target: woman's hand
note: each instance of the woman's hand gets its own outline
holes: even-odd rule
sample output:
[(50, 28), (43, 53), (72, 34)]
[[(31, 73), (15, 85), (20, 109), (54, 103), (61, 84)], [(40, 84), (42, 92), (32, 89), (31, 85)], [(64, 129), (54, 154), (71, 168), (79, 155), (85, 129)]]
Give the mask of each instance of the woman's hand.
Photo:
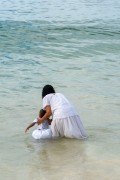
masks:
[(37, 122), (35, 123), (40, 124), (42, 123), (41, 118), (37, 118)]
[(48, 120), (49, 125), (51, 125), (52, 119), (48, 119), (50, 118), (46, 119)]

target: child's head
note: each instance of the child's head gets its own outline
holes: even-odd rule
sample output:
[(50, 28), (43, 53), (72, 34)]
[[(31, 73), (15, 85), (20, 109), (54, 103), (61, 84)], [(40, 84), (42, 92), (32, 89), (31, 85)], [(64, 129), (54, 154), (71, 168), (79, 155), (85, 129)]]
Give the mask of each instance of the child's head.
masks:
[(42, 109), (39, 111), (39, 117), (41, 118), (45, 115), (46, 111)]

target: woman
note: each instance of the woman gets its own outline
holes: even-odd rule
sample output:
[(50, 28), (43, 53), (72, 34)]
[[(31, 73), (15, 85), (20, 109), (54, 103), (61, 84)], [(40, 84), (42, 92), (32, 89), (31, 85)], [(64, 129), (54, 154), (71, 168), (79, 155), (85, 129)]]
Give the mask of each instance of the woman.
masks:
[(44, 116), (42, 118), (38, 118), (38, 124), (42, 123), (44, 120), (48, 118), (52, 115), (52, 119), (51, 128), (53, 137), (60, 137), (58, 136), (72, 138), (83, 139), (88, 137), (87, 133), (86, 133), (82, 123), (78, 114), (75, 109), (63, 94), (59, 93), (56, 93), (54, 89), (51, 85), (46, 85), (43, 87), (42, 94), (43, 104), (43, 108), (46, 112)]

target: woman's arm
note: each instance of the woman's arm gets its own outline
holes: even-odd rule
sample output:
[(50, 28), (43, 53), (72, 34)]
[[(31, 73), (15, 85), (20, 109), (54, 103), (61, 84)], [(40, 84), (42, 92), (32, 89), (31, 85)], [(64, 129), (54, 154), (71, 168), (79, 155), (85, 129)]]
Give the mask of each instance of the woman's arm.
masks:
[(52, 114), (51, 108), (49, 104), (48, 106), (45, 107), (45, 111), (46, 111), (45, 115), (41, 118), (37, 118), (38, 122), (37, 120), (37, 123), (40, 124), (45, 120), (49, 118)]

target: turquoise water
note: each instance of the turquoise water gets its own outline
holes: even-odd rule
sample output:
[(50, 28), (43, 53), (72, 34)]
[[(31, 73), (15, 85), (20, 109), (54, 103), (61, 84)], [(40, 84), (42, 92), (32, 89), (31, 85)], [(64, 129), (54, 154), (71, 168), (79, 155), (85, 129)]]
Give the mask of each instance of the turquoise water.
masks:
[[(38, 179), (45, 180), (57, 180), (61, 179), (68, 180), (115, 180), (119, 179), (120, 173), (120, 92), (120, 0), (111, 1), (105, 0), (66, 0), (62, 1), (58, 0), (40, 0), (20, 0), (12, 1), (1, 0), (0, 5), (0, 103), (0, 162), (0, 179), (5, 180), (21, 179), (28, 180)], [(51, 84), (55, 87), (56, 91), (64, 93), (74, 105), (80, 114), (85, 127), (89, 135), (89, 139), (84, 141), (66, 139), (38, 141), (33, 140), (31, 136), (32, 130), (31, 128), (27, 134), (23, 133), (26, 127), (36, 116), (42, 104), (41, 95), (42, 87), (47, 83)]]

